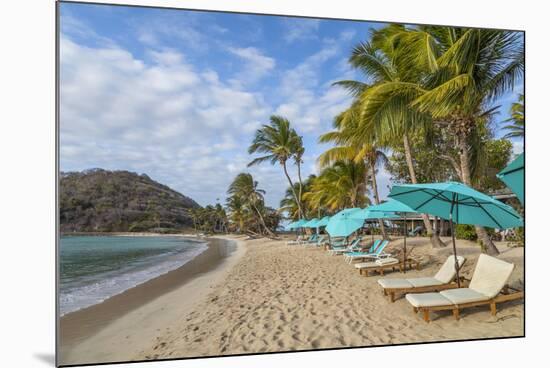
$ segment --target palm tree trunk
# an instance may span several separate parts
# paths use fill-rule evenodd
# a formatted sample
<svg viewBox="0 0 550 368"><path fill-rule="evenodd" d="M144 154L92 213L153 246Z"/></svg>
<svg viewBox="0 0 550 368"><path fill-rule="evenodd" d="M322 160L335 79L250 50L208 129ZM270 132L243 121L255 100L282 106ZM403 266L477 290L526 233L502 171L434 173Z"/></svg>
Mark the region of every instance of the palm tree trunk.
<svg viewBox="0 0 550 368"><path fill-rule="evenodd" d="M300 201L299 200L292 181L288 173L286 165L286 162L283 162L282 165L284 170L285 176L286 176L292 190L293 195L296 201L298 207L299 217L301 219L303 218L303 214Z"/></svg>
<svg viewBox="0 0 550 368"><path fill-rule="evenodd" d="M372 160L368 160L370 165L370 170L372 174L372 185L375 202L376 205L380 204L380 202L377 184L375 162ZM387 239L387 236L385 231L384 224L382 219L378 219L379 224L381 231L381 232L383 239Z"/></svg>
<svg viewBox="0 0 550 368"><path fill-rule="evenodd" d="M299 183L299 194L298 198L300 199L300 209L302 202L301 204L303 186L302 182L301 171L301 164L299 158L296 163L297 163L297 167Z"/></svg>
<svg viewBox="0 0 550 368"><path fill-rule="evenodd" d="M266 233L270 235L274 235L266 225L263 216L259 210L253 202L252 204L253 208L254 208L258 215L260 220L260 222L264 229Z"/></svg>
<svg viewBox="0 0 550 368"><path fill-rule="evenodd" d="M444 219L442 218L440 218L440 224L439 229L440 229L439 234L440 238L442 236L445 236L446 232L446 223Z"/></svg>
<svg viewBox="0 0 550 368"><path fill-rule="evenodd" d="M469 164L470 159L469 154L468 145L465 134L460 134L458 140L459 149L460 165L462 173L462 177L463 183L469 186L472 186L471 181L470 165ZM496 255L500 254L500 253L490 238L487 232L483 227L479 226L475 226L476 232L477 235L482 244L482 248L483 252L492 255Z"/></svg>
<svg viewBox="0 0 550 368"><path fill-rule="evenodd" d="M413 184L417 184L417 180L413 164L411 147L408 135L404 133L403 137L405 156L409 172L410 177ZM445 244L441 240L436 232L433 231L429 218L425 213L421 215L425 227L433 248L438 248L445 247Z"/></svg>

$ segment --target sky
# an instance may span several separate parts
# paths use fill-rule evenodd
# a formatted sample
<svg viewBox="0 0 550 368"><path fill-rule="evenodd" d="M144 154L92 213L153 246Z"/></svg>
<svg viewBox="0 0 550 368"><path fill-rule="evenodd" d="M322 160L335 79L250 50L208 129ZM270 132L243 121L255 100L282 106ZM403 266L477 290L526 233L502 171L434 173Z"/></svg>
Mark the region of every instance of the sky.
<svg viewBox="0 0 550 368"><path fill-rule="evenodd" d="M349 67L347 60L354 45L367 39L370 29L384 27L383 23L331 20L99 5L60 3L60 166L62 171L78 171L95 168L143 173L195 200L201 205L224 203L228 186L238 173L250 172L266 192L266 204L277 209L288 184L281 167L267 163L249 168L246 164L254 158L247 151L255 131L274 114L286 117L304 140L305 151L302 175L318 174L317 157L330 146L316 143L319 135L331 130L332 118L350 105L351 97L342 89L331 83L346 79L362 80L361 76ZM499 121L505 120L510 106L522 91L517 89L501 97ZM388 194L391 176L382 168L377 176L382 199ZM523 142L513 141L515 153L523 151ZM297 180L296 166L290 166L290 175ZM496 125L496 137L504 135Z"/></svg>

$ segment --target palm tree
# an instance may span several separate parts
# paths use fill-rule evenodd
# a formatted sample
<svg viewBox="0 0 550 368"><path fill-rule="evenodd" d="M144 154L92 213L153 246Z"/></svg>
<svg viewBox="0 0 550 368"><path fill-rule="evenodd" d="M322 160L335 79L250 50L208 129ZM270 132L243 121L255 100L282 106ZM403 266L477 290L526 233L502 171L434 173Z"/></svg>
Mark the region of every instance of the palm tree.
<svg viewBox="0 0 550 368"><path fill-rule="evenodd" d="M363 207L369 203L365 184L366 170L364 162L356 162L349 160L341 160L322 170L319 176L313 179L311 185L311 190L304 194L304 199L310 203L316 203L333 212L349 207Z"/></svg>
<svg viewBox="0 0 550 368"><path fill-rule="evenodd" d="M506 123L512 123L503 127L503 129L510 131L503 138L512 138L519 137L523 138L524 136L525 125L524 114L524 95L520 94L517 102L513 103L510 109L510 118L504 121Z"/></svg>
<svg viewBox="0 0 550 368"><path fill-rule="evenodd" d="M282 166L286 177L291 187L299 209L299 218L303 217L300 198L295 189L287 169L287 161L293 157L300 171L301 158L304 151L301 137L290 126L290 122L282 116L271 115L270 120L270 125L264 125L256 131L254 139L248 150L250 154L258 152L266 155L256 158L247 165L250 166L268 161L273 165L278 163Z"/></svg>
<svg viewBox="0 0 550 368"><path fill-rule="evenodd" d="M245 205L245 201L243 201L242 197L237 195L233 195L227 198L226 205L229 211L230 215L230 219L233 223L237 225L238 231L241 233L245 231L245 222L247 215L247 210Z"/></svg>
<svg viewBox="0 0 550 368"><path fill-rule="evenodd" d="M524 75L524 47L521 33L509 31L449 27L423 26L418 28L402 32L392 41L411 45L402 53L408 65L412 65L421 60L429 60L430 72L422 82L410 87L418 95L410 105L422 113L429 113L436 124L454 137L455 146L459 153L460 178L467 185L472 185L472 147L469 143L476 130L476 126L485 122L484 116L496 99L513 88L516 82ZM484 228L477 226L475 230L487 253L492 254L499 253Z"/></svg>
<svg viewBox="0 0 550 368"><path fill-rule="evenodd" d="M272 236L273 234L266 225L263 215L259 208L263 206L264 201L263 196L266 192L263 190L258 188L258 182L254 180L251 174L247 173L239 173L230 185L227 193L232 196L240 197L240 199L251 206L258 217L263 229Z"/></svg>
<svg viewBox="0 0 550 368"><path fill-rule="evenodd" d="M299 206L293 193L300 191L300 183L294 183L294 188L288 187L285 192L284 198L280 201L280 206L279 211L287 213L289 218L295 220L300 218ZM304 204L302 202L302 208L304 208Z"/></svg>
<svg viewBox="0 0 550 368"><path fill-rule="evenodd" d="M326 150L319 158L319 162L323 168L339 160L352 160L356 162L364 161L367 169L366 171L365 186L371 185L373 190L374 197L376 205L380 203L378 188L376 177L377 169L380 165L385 164L388 160L384 151L377 148L376 143L376 138L372 134L367 141L361 141L357 139L360 135L356 133L359 125L358 103L355 103L352 107L337 116L333 123L334 127L338 129L323 135L318 139L322 143L332 142L339 145ZM379 222L383 237L387 238L382 220L380 218Z"/></svg>
<svg viewBox="0 0 550 368"><path fill-rule="evenodd" d="M410 178L412 183L417 183L411 144L409 137L413 134L428 135L431 121L429 115L410 108L409 103L419 94L414 88L422 77L419 67L400 64L399 54L391 41L394 34L398 34L405 30L404 26L396 25L391 25L378 31L372 31L371 36L372 43L364 42L355 47L349 59L350 64L364 74L368 82L364 82L349 80L339 81L334 84L346 88L355 98L355 102L359 117L359 124L356 134L356 139L360 141L368 141L374 134L380 145L396 145L399 141L403 145ZM428 234L434 247L440 247L445 246L439 238L438 234L433 232L428 216L423 214L422 218Z"/></svg>

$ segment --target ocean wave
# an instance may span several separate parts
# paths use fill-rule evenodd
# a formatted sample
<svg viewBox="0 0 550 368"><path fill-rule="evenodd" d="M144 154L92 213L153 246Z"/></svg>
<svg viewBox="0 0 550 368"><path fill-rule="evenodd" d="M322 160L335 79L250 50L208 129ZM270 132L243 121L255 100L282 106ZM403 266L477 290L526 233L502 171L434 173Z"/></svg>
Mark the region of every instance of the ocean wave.
<svg viewBox="0 0 550 368"><path fill-rule="evenodd" d="M208 248L207 244L194 241L192 247L186 247L180 252L172 252L159 256L149 257L150 264L142 268L137 270L131 267L107 274L95 275L102 278L98 280L80 280L83 285L64 288L61 287L59 298L61 316L102 302L109 298L152 279L176 269L193 259L203 252Z"/></svg>

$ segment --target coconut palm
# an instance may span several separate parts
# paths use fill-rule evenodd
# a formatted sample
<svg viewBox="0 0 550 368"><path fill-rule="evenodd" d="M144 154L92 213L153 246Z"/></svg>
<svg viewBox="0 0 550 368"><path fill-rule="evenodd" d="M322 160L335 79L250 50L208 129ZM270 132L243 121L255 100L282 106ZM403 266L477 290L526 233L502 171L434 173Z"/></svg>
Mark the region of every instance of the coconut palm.
<svg viewBox="0 0 550 368"><path fill-rule="evenodd" d="M380 144L389 146L399 144L403 145L411 182L417 183L415 168L410 138L411 134L428 136L431 128L431 122L430 115L409 107L410 103L421 94L416 87L419 79L423 77L421 65L403 65L400 61L399 55L392 41L395 34L399 34L405 30L404 26L398 25L391 25L380 30L371 32L371 42L362 42L354 48L349 59L350 64L364 75L367 82L349 80L339 81L334 84L346 88L354 97L359 123L355 133L357 141L370 141L374 135ZM434 233L427 215L422 215L423 222L434 247L444 246L437 233Z"/></svg>
<svg viewBox="0 0 550 368"><path fill-rule="evenodd" d="M375 203L379 205L380 201L376 177L377 169L380 165L384 165L388 160L384 150L378 149L375 137L373 133L368 140L357 140L362 135L356 134L359 124L358 104L356 103L347 110L337 116L332 124L337 130L322 135L318 140L322 143L332 142L338 145L325 151L319 158L319 162L323 168L339 160L352 160L356 162L364 161L367 169L366 172L365 185L372 187ZM385 230L382 220L379 220L382 232L382 236L386 238Z"/></svg>
<svg viewBox="0 0 550 368"><path fill-rule="evenodd" d="M506 92L513 89L515 84L524 76L524 47L521 33L509 31L448 27L425 26L400 32L392 41L398 44L409 44L406 51L400 51L406 65L412 65L423 59L430 69L423 81L407 88L415 91L418 95L410 105L414 109L422 113L429 113L436 124L454 137L455 147L459 153L460 177L466 185L472 185L472 159L470 142L478 124L483 124L485 111L491 111L496 100ZM499 253L484 228L476 227L477 236L482 242L487 253L492 254Z"/></svg>
<svg viewBox="0 0 550 368"><path fill-rule="evenodd" d="M231 195L233 196L228 197L226 202L226 206L228 210L230 215L230 219L233 223L237 225L238 232L245 232L245 223L247 216L247 210L245 202L241 196L235 195Z"/></svg>
<svg viewBox="0 0 550 368"><path fill-rule="evenodd" d="M524 137L525 124L524 115L524 95L520 94L517 102L513 103L510 109L510 118L504 121L506 123L511 123L511 124L504 126L503 129L510 131L503 137L508 138Z"/></svg>
<svg viewBox="0 0 550 368"><path fill-rule="evenodd" d="M258 188L258 182L254 180L251 174L247 173L239 173L230 185L227 193L232 196L240 197L242 201L251 206L258 218L264 231L272 235L273 234L266 225L262 211L259 209L264 207L264 197L265 191Z"/></svg>
<svg viewBox="0 0 550 368"><path fill-rule="evenodd" d="M303 218L303 212L301 206L300 196L296 191L287 170L287 161L293 158L298 166L299 174L301 176L300 169L301 161L304 151L301 137L290 126L290 122L285 118L280 116L272 115L269 124L264 125L256 131L254 139L248 150L250 154L257 153L262 153L266 155L256 158L247 165L250 166L262 163L268 161L273 165L278 163L282 166L285 175L293 192L299 211L299 217Z"/></svg>
<svg viewBox="0 0 550 368"><path fill-rule="evenodd" d="M294 191L299 192L301 185L302 201L301 206L304 212L304 218L319 217L321 212L322 208L318 206L312 206L312 204L307 202L304 197L306 193L310 191L312 182L316 176L311 174L302 184L298 183L294 183ZM286 212L289 218L295 220L299 219L299 212L297 203L293 194L292 188L288 187L283 198L280 202L279 212Z"/></svg>
<svg viewBox="0 0 550 368"><path fill-rule="evenodd" d="M320 204L328 210L334 212L347 207L365 207L369 202L365 185L365 177L366 170L364 162L356 162L349 160L336 161L337 162L321 171L320 175L312 180L310 191L304 194L304 198L307 202Z"/></svg>

